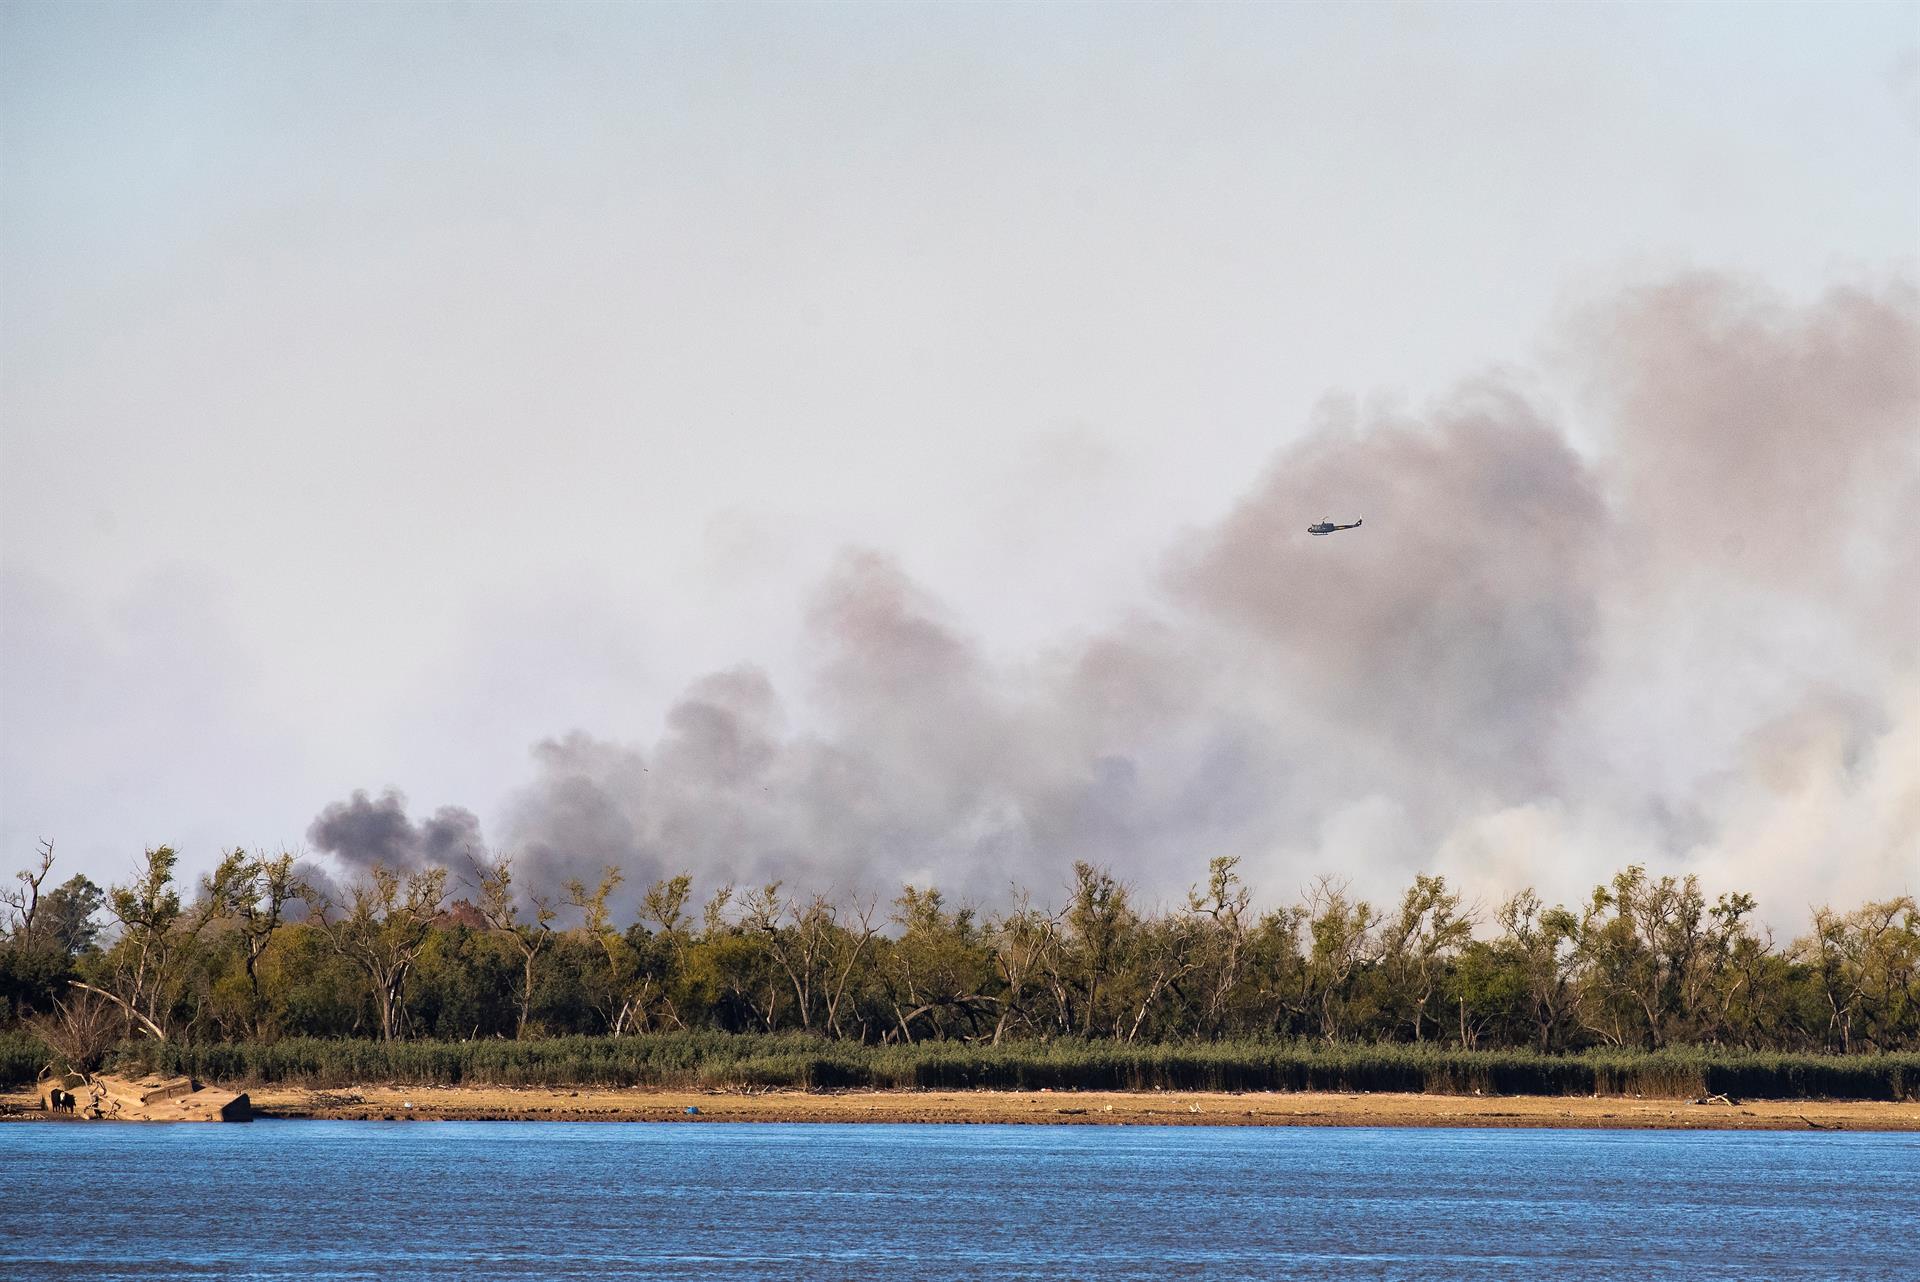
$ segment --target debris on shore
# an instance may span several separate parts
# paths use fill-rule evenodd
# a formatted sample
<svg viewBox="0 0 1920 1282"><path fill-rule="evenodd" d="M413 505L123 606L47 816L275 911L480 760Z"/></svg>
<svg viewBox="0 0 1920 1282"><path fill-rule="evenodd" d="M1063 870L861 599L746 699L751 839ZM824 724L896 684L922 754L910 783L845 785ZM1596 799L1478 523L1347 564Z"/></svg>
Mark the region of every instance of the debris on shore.
<svg viewBox="0 0 1920 1282"><path fill-rule="evenodd" d="M71 1073L44 1078L40 1086L41 1107L50 1114L88 1120L240 1122L251 1121L253 1114L249 1095L205 1086L186 1076L169 1078L151 1075L135 1079L116 1075Z"/></svg>

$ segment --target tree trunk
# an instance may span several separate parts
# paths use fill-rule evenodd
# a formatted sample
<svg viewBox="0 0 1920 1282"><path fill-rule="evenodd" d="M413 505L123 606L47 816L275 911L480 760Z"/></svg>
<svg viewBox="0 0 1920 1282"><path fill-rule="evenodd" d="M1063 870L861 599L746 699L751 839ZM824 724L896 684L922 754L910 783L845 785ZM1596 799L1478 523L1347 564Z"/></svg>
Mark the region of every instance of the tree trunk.
<svg viewBox="0 0 1920 1282"><path fill-rule="evenodd" d="M533 975L534 951L523 949L523 983L516 1032L516 1041L524 1039L529 1015Z"/></svg>
<svg viewBox="0 0 1920 1282"><path fill-rule="evenodd" d="M134 1019L140 1022L155 1039L163 1043L167 1041L166 1035L159 1025L136 1009L132 1005L110 992L77 980L69 980L70 986L103 996L118 1005Z"/></svg>

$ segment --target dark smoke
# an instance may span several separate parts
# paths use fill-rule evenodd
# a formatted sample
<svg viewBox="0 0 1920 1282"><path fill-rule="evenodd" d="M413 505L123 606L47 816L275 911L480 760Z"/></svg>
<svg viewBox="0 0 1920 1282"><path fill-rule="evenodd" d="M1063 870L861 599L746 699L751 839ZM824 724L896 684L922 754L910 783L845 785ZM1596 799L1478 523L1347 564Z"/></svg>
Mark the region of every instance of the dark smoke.
<svg viewBox="0 0 1920 1282"><path fill-rule="evenodd" d="M477 859L484 851L478 819L472 812L457 806L444 806L418 825L407 815L405 795L390 789L373 801L364 790L356 790L348 800L328 805L308 828L307 839L312 846L350 869L363 870L378 864L404 871L433 866L457 866L471 854Z"/></svg>

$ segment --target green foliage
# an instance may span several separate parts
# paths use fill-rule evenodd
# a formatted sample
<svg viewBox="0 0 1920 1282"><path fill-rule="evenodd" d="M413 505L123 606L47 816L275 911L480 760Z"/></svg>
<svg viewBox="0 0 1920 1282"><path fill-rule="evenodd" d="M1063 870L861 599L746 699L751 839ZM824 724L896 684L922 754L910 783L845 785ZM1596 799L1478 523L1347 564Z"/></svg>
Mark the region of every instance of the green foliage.
<svg viewBox="0 0 1920 1282"><path fill-rule="evenodd" d="M101 930L94 917L105 905L105 893L87 877L76 874L47 894L39 907L48 939L69 959L85 952L93 946Z"/></svg>
<svg viewBox="0 0 1920 1282"><path fill-rule="evenodd" d="M74 979L103 990L124 1027L108 1033L167 1042L163 1055L215 1053L214 1044L308 1047L376 1037L396 1044L380 1072L463 1074L478 1053L421 1043L568 1048L501 1057L488 1072L779 1084L1316 1082L1396 1084L1537 1081L1546 1089L1588 1089L1627 1079L1703 1091L1717 1082L1788 1081L1794 1090L1852 1090L1820 1056L1844 1053L1850 1066L1920 1050L1920 905L1910 896L1814 913L1811 932L1783 947L1753 925L1754 899L1631 865L1572 907L1550 906L1527 888L1483 918L1441 877L1423 874L1384 912L1332 878L1313 883L1300 902L1259 912L1234 856L1215 857L1182 904L1149 910L1110 871L1082 861L1053 908L1018 890L1003 911L987 914L932 887L907 886L889 906L765 886L716 888L701 906L689 874L664 877L620 905L621 870L566 885L563 909L501 858L473 865L479 900L448 899L448 870L373 868L329 902L299 880L291 856L230 851L191 896L175 885L172 849L149 849L130 884L107 890L103 937L87 947L100 892L80 878L56 885L50 844L34 866L0 889L0 1028L48 1016ZM349 1071L324 1056L286 1071L325 1078Z"/></svg>
<svg viewBox="0 0 1920 1282"><path fill-rule="evenodd" d="M41 1071L52 1060L52 1051L36 1036L25 1029L0 1033L0 1087L10 1088L33 1083Z"/></svg>
<svg viewBox="0 0 1920 1282"><path fill-rule="evenodd" d="M60 949L37 943L0 949L0 1001L4 1001L6 1014L13 1020L21 1020L36 1012L47 1012L64 989L73 971L72 959Z"/></svg>

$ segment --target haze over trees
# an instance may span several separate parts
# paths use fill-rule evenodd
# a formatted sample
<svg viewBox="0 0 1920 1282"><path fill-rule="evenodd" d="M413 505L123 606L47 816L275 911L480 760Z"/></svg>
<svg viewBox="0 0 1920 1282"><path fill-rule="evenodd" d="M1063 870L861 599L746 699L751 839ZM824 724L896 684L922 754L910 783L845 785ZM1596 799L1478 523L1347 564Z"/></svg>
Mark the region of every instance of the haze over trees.
<svg viewBox="0 0 1920 1282"><path fill-rule="evenodd" d="M1442 877L1419 875L1397 903L1377 907L1323 877L1298 902L1262 910L1231 856L1213 859L1182 904L1145 906L1107 870L1082 862L1054 902L1021 890L997 913L950 901L936 888L905 887L891 904L843 902L817 889L721 886L696 905L691 875L667 877L646 890L636 921L616 922L608 903L622 872L567 886L564 914L545 889L518 886L511 859L402 871L378 866L333 897L300 879L291 856L232 851L198 887L177 885L172 848L146 850L130 883L101 889L82 876L56 882L51 844L0 899L0 984L7 1026L85 1029L177 1045L313 1037L461 1040L664 1032L795 1033L875 1045L949 1041L993 1045L1071 1038L1128 1045L1232 1039L1402 1043L1468 1050L1711 1047L1745 1050L1852 1053L1920 1050L1920 907L1910 895L1815 912L1806 932L1783 943L1755 924L1753 897L1630 865L1577 904L1550 906L1524 887L1490 910L1466 904Z"/></svg>

